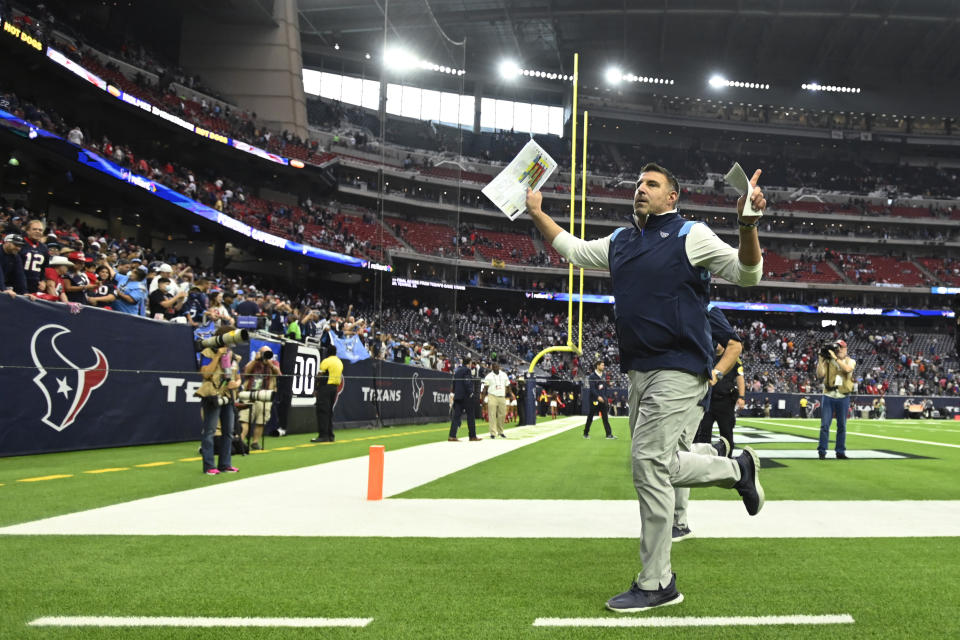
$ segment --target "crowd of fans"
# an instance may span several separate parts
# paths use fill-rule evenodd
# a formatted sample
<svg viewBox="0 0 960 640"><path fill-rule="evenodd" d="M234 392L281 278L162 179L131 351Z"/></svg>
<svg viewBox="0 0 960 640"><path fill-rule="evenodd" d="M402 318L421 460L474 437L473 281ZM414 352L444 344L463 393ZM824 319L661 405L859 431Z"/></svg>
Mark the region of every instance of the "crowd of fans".
<svg viewBox="0 0 960 640"><path fill-rule="evenodd" d="M112 48L117 57L147 73L138 72L131 78L124 74L117 65L105 57L103 53L87 44L88 36L68 27L71 21L59 20L44 4L7 12L17 25L45 42L55 36L54 31L68 31L72 41L63 43L63 53L79 64L137 97L162 107L181 118L219 134L241 140L279 154L313 163L321 152L319 141L306 139L286 130L276 132L259 123L255 112L233 107L219 99L215 100L198 76L189 74L175 65L161 61L140 44L134 44L125 36ZM175 82L209 95L210 101L201 95L182 95L176 91ZM82 27L74 16L73 25Z"/></svg>
<svg viewBox="0 0 960 640"><path fill-rule="evenodd" d="M304 341L356 335L374 357L450 372L463 355L493 357L520 372L543 348L566 341L565 314L470 307L452 311L431 307L373 309L348 306L341 316L335 302L311 293L290 294L270 291L251 278L213 273L163 251L153 251L80 224L40 220L25 209L5 206L1 212L5 293L70 304L88 305L197 326L211 322L232 327L242 315L258 317L268 332ZM0 94L0 107L159 183L260 228L302 242L351 255L383 258L384 244L355 232L357 225L378 226L372 211L357 209L346 215L337 202L313 203L309 198L295 206L263 200L229 177L184 166L173 158L156 159L91 124L68 123L55 112L6 90ZM778 154L753 159L764 166L764 181L786 187L810 187L862 195L883 193L892 199L885 207L854 196L841 203L819 203L813 208L773 202L765 231L944 243L958 240L956 232L919 225L821 222L775 214L779 212L839 213L869 217L915 214L899 211L892 201L903 196L957 196L957 174L951 169L818 158L809 160ZM304 140L286 131L275 133L259 125L256 115L215 100L178 95L172 85L177 84L215 95L201 80L162 60L139 44L125 39L113 48L97 42L98 48L149 73L132 78L84 44L85 34L67 30L80 46L66 53L88 68L192 122L279 153L311 160L324 151L317 140ZM949 338L939 334L874 334L859 328L843 333L858 361L857 391L870 394L960 395L957 361L942 355L950 351ZM813 375L818 346L838 333L773 329L758 321L739 329L744 340L748 388L752 391L814 393L820 389ZM656 99L653 110L680 116L859 130L954 134L952 121L888 120L854 114L819 114L798 110L684 102ZM387 142L496 164L509 160L530 137L513 132L474 133L394 118L387 130ZM578 379L599 359L611 364L606 373L611 386L627 386L618 370L615 326L608 316L590 319L584 331L584 357L551 353L540 362L541 372L555 379ZM367 110L332 102L310 100L311 122L329 131L347 132L352 145L362 150L378 145L379 124ZM632 146L607 143L597 145L587 159L592 171L617 177L589 189L596 196L629 197L640 162ZM878 282L871 257L791 244L793 272L771 274L789 280L826 262L858 285ZM649 150L685 180L698 183L732 165L732 155L707 148L680 149L654 148ZM449 235L449 246L437 246L439 255L482 256L486 250L506 251L503 242L475 225L463 224ZM21 26L46 39L66 24L40 5L16 18ZM433 185L387 189L410 198L449 204L454 196ZM552 252L508 249L508 259L519 264L557 265ZM731 207L731 198L702 190L683 194L696 203ZM539 139L563 166L569 154L564 140L548 136ZM915 209L928 218L955 219L957 210L919 203ZM460 190L460 205L488 209L493 206L475 190ZM612 206L591 205L591 218L620 219L625 213ZM960 273L957 261L946 261L933 272L939 280ZM402 168L426 172L432 163L413 160L408 153ZM396 237L405 238L403 224L394 224ZM900 185L912 185L910 194L898 191Z"/></svg>
<svg viewBox="0 0 960 640"><path fill-rule="evenodd" d="M78 55L78 61L135 91L141 97L176 111L177 115L211 130L308 161L322 151L318 140L304 140L288 131L274 132L257 124L256 114L232 107L218 100L180 96L170 88L173 83L215 95L198 76L188 73L124 35L102 34L96 39L92 34L91 25L69 11L59 19L43 3L9 13L21 27L47 40L55 30L69 33L77 51L66 50L67 55ZM819 152L805 159L796 153L778 153L775 145L768 145L771 152L762 157L745 150L737 152L741 161L752 156L764 167L766 184L784 187L803 187L860 194L880 193L899 196L954 197L960 194L957 172L945 166L915 166L885 159L886 164L844 157L830 158ZM951 119L820 111L798 108L701 101L654 95L629 103L635 109L646 100L651 111L678 116L857 131L952 135L956 125ZM509 160L530 137L525 134L503 131L480 135L427 122L420 123L394 118L387 130L387 141L422 150L457 153L480 161L500 163ZM682 149L646 148L642 162L631 145L598 144L588 159L594 170L634 179L639 166L652 154L682 179L700 182L709 174L722 173L733 161L731 154L696 146ZM332 130L341 129L345 123L354 125L353 139L362 146L368 139L376 141L380 123L365 109L323 101L311 101L312 124ZM141 73L130 80L100 56L100 48L158 79L154 82ZM550 135L539 138L562 167L568 155L565 141ZM900 193L900 185L909 185L910 193ZM91 49L87 43L93 39L99 49Z"/></svg>
<svg viewBox="0 0 960 640"><path fill-rule="evenodd" d="M252 225L296 241L304 242L342 253L383 260L386 247L368 234L360 238L342 214L320 205L291 206L251 197L243 185L225 176L212 175L209 171L185 167L170 159L155 159L144 155L123 142L111 140L106 132L95 131L64 122L55 112L21 100L10 91L0 97L0 106L64 135L70 141L107 156L119 164ZM931 244L941 244L955 239L949 230L930 229L922 225L882 225L830 223L819 225L813 221L770 217L765 223L767 231L801 231L831 236L868 236L884 239L915 239ZM496 257L513 263L548 266L560 264L559 257L547 248L531 252L514 248ZM463 233L455 235L454 248L459 244L459 256L469 258L485 246L501 249L499 240L488 239L475 228L467 233L469 243L462 242ZM860 199L851 199L844 205L821 203L820 212L838 211L868 216L885 215L885 210ZM509 157L525 140L524 136L499 132L488 135L487 157L490 149L501 150ZM436 188L397 189L409 197L449 204L450 195ZM708 154L694 151L677 156L679 172L683 175L685 163L708 168ZM461 205L490 209L491 205L477 190L460 190ZM118 50L132 63L152 60L146 51L128 43ZM591 217L615 219L623 217L623 212L612 206L591 205ZM334 105L332 119L365 116L363 110ZM219 103L205 104L203 100L199 110L220 119L227 117ZM606 165L601 144L600 153L591 160L599 166L625 166L626 154L617 154L617 163ZM929 207L926 212L935 217L955 217L955 211ZM268 143L272 134L251 128L249 118L242 118L248 134L265 135ZM873 282L868 270L859 270L854 282L869 284ZM806 263L803 252L794 247L792 252L798 264ZM43 29L53 18L49 16L32 24L35 29ZM688 194L694 202L703 201L705 194ZM166 70L154 59L149 65L155 70ZM286 145L290 138L286 133L279 135L281 145ZM431 125L429 129L441 137L443 128ZM436 250L447 255L457 253L440 246ZM591 191L604 196L604 189L594 186ZM373 216L364 216L363 223L374 224ZM181 71L176 71L178 80L189 81ZM354 136L362 142L364 134L358 131ZM776 162L765 171L776 172ZM772 203L771 212L777 212L778 204ZM783 203L784 208L791 209L791 203ZM33 20L21 15L21 21Z"/></svg>
<svg viewBox="0 0 960 640"><path fill-rule="evenodd" d="M211 323L235 327L241 316L254 316L265 331L298 340L329 341L328 330L341 338L357 335L372 357L450 372L464 355L498 360L506 370L519 374L542 349L566 342L566 314L522 308L518 311L469 305L462 309L447 310L420 304L381 307L349 305L339 314L337 302L312 292L287 293L269 290L253 278L206 271L198 261L190 263L162 250L155 251L87 227L79 222L41 221L22 208L4 206L0 213L5 261L0 261L6 295L29 295L43 300L108 308L118 312L199 326ZM743 341L747 389L753 392L817 393L820 387L814 376L817 350L828 341L844 338L857 361L857 393L884 395L960 395L960 372L949 335L872 331L863 327L842 331L776 329L758 320L738 328ZM606 374L611 387L626 387L626 380L619 370L615 326L608 315L599 314L585 320L583 357L568 353L549 353L539 364L541 374L557 380L581 379L600 359L610 364ZM8 265L14 260L21 265L23 279Z"/></svg>
<svg viewBox="0 0 960 640"><path fill-rule="evenodd" d="M794 331L771 328L761 321L755 321L749 325L738 327L744 346L745 380L749 391L765 392L817 393L821 386L815 377L817 354L821 346L842 338L847 342L849 353L857 362L855 373L856 393L875 395L960 395L960 371L951 337L946 334L876 331L860 326L842 332L821 330Z"/></svg>
<svg viewBox="0 0 960 640"><path fill-rule="evenodd" d="M380 243L356 236L349 228L346 215L337 201L313 202L309 197L296 206L266 200L253 195L242 183L204 167L188 167L173 158L157 159L86 124L82 127L74 123L69 123L55 110L41 106L8 90L0 90L0 108L37 126L58 134L77 146L90 150L143 177L170 188L210 207L257 227L289 239L353 256L382 258ZM356 211L364 224L374 224L370 211Z"/></svg>

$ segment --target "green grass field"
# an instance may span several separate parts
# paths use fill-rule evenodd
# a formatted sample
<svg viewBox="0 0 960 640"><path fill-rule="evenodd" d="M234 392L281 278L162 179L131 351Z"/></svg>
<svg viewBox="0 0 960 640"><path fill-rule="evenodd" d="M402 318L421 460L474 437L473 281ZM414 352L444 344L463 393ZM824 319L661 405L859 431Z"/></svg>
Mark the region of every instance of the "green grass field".
<svg viewBox="0 0 960 640"><path fill-rule="evenodd" d="M496 522L467 539L235 537L224 522L224 536L1 536L5 570L0 575L0 638L635 638L939 638L960 637L957 538L870 538L816 539L692 539L676 545L673 555L684 604L638 616L741 616L850 613L857 622L851 625L681 628L675 629L533 628L537 617L617 618L603 609L604 600L627 587L638 564L636 539L504 539L488 537ZM339 431L336 444L308 446L309 435L268 440L268 452L240 459L241 475L224 478L204 478L192 443L0 459L0 523L5 525L360 455L372 444L385 444L389 450L445 439L446 426L437 424L369 431ZM882 449L918 457L899 460L785 460L761 473L769 500L959 499L960 428L953 423L852 421L848 449ZM599 428L587 442L576 428L439 479L404 494L405 498L511 498L632 499L625 420L613 420L619 440L605 441ZM362 629L33 628L26 623L38 617L56 615L152 616L373 617L373 623ZM815 437L814 420L742 420L742 424L782 433ZM731 499L730 492L696 489L692 499ZM774 448L806 447L799 443Z"/></svg>
<svg viewBox="0 0 960 640"><path fill-rule="evenodd" d="M906 460L790 460L786 466L762 473L763 484L771 499L808 500L960 500L960 483L943 481L960 469L960 428L941 420L912 425L907 423L887 424L866 420L848 421L847 449L881 449L917 456ZM399 497L421 498L631 499L637 497L630 479L628 427L626 418L611 418L611 425L618 440L604 440L602 428L591 427L591 440L584 440L580 429L568 431L534 447L526 447L409 491ZM811 443L751 444L754 449L816 449L819 420L743 420L737 424L814 438ZM738 500L733 492L712 488L692 489L693 498ZM900 438L896 440L850 435L853 432ZM922 444L905 440L925 440L932 444Z"/></svg>

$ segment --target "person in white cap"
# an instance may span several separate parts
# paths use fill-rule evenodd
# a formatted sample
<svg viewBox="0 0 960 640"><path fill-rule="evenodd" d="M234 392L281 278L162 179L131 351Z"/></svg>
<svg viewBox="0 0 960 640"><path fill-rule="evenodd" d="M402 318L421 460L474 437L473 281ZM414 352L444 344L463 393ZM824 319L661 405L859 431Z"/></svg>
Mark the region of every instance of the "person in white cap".
<svg viewBox="0 0 960 640"><path fill-rule="evenodd" d="M175 289L179 289L179 286L176 280L173 276L173 269L168 263L162 263L156 266L155 271L162 277L166 277ZM149 293L153 293L157 289L160 278L158 277L151 280L149 287Z"/></svg>

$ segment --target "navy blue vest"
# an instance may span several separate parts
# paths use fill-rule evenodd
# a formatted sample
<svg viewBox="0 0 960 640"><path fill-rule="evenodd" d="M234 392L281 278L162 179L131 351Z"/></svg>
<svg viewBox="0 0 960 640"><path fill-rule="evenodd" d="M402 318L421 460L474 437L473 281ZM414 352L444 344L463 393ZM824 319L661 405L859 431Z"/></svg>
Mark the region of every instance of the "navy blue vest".
<svg viewBox="0 0 960 640"><path fill-rule="evenodd" d="M710 272L703 268L691 266L685 251L686 236L692 224L675 212L657 216L650 216L642 232L634 227L618 229L612 236L609 252L609 267L611 272L622 372L669 369L685 371L695 375L709 377L714 353L706 311L709 300Z"/></svg>

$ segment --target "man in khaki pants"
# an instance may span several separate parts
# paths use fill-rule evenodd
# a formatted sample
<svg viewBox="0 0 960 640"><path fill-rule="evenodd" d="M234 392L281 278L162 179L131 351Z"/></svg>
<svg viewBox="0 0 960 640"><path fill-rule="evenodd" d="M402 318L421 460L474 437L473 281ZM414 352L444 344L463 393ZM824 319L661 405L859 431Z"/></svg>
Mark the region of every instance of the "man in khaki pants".
<svg viewBox="0 0 960 640"><path fill-rule="evenodd" d="M490 438L495 439L498 435L502 438L506 438L503 428L506 412L506 396L508 395L515 401L516 397L509 385L509 377L505 372L501 371L498 362L493 362L491 371L483 378L483 395L480 402L487 402Z"/></svg>

